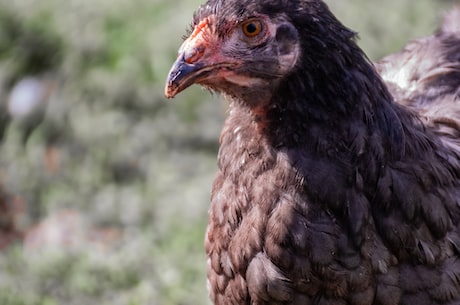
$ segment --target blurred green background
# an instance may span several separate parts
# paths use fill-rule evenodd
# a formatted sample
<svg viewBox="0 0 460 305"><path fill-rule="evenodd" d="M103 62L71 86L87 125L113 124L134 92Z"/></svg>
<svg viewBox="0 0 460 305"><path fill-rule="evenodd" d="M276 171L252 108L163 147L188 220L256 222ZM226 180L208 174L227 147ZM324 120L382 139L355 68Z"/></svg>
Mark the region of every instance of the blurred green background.
<svg viewBox="0 0 460 305"><path fill-rule="evenodd" d="M139 304L172 305L208 304L205 280L205 260L203 242L210 188L216 167L217 142L221 124L225 116L226 102L195 86L169 102L163 96L164 80L194 11L201 1L157 0L0 0L0 301L1 305L110 304ZM438 25L442 13L456 1L424 0L329 0L332 10L350 27L359 32L361 45L373 60L398 50L410 39L430 34Z"/></svg>

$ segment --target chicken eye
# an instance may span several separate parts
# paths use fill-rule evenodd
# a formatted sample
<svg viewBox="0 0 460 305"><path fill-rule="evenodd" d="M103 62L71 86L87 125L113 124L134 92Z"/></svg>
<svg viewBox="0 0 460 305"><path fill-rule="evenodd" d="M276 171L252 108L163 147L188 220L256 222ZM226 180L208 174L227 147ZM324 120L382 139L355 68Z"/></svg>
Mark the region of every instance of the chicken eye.
<svg viewBox="0 0 460 305"><path fill-rule="evenodd" d="M242 24L242 30L245 36L246 35L248 37L254 37L259 34L262 30L263 26L261 21L256 19L252 19L247 21Z"/></svg>

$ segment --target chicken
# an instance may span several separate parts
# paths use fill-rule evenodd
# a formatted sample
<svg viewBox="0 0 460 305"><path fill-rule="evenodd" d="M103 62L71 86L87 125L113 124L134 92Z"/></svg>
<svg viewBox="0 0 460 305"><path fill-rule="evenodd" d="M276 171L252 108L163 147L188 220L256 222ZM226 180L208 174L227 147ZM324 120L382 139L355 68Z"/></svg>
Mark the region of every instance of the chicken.
<svg viewBox="0 0 460 305"><path fill-rule="evenodd" d="M229 102L228 114L221 133L217 174L212 189L205 242L209 294L214 304L351 304L355 305L432 304L460 304L460 154L455 133L437 127L435 106L439 102L444 107L459 106L458 52L449 53L441 40L433 42L445 69L419 69L433 76L421 81L421 92L391 81L410 56L405 50L393 66L389 57L378 65L391 90L355 42L355 33L343 26L321 0L210 0L195 13L191 33L179 49L178 57L167 78L165 93L169 99L194 83L222 93ZM413 83L418 70L406 74ZM407 106L421 109L423 117ZM446 80L432 83L431 79L443 80L445 72Z"/></svg>
<svg viewBox="0 0 460 305"><path fill-rule="evenodd" d="M435 129L443 141L454 145L454 149L460 149L460 104L459 100L460 92L460 6L447 14L442 26L434 35L413 41L401 52L387 56L377 64L377 69L388 85L396 101L414 109L420 114L427 124Z"/></svg>

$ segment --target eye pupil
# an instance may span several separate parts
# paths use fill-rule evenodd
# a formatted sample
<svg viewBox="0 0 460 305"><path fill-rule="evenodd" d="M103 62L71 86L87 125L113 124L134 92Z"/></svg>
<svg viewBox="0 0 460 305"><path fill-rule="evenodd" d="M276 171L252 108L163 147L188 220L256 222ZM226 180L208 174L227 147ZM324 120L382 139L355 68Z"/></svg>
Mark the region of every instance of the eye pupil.
<svg viewBox="0 0 460 305"><path fill-rule="evenodd" d="M246 25L246 32L250 34L254 34L257 31L258 27L255 23L250 23Z"/></svg>

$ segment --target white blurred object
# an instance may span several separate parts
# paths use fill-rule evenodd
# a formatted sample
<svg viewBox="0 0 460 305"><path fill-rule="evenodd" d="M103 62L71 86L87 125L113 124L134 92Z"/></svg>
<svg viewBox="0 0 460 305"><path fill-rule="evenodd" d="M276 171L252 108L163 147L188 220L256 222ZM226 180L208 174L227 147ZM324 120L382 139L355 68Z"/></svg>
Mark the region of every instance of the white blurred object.
<svg viewBox="0 0 460 305"><path fill-rule="evenodd" d="M8 101L8 111L11 116L16 119L22 119L32 115L38 111L41 112L45 109L45 105L54 88L53 82L48 80L44 80L34 77L26 77L17 82L12 89Z"/></svg>
<svg viewBox="0 0 460 305"><path fill-rule="evenodd" d="M24 144L25 144L32 133L44 120L48 112L53 93L56 91L57 85L56 79L48 75L44 76L31 76L25 77L15 83L10 92L6 107L7 113L17 125L21 131L21 137Z"/></svg>

